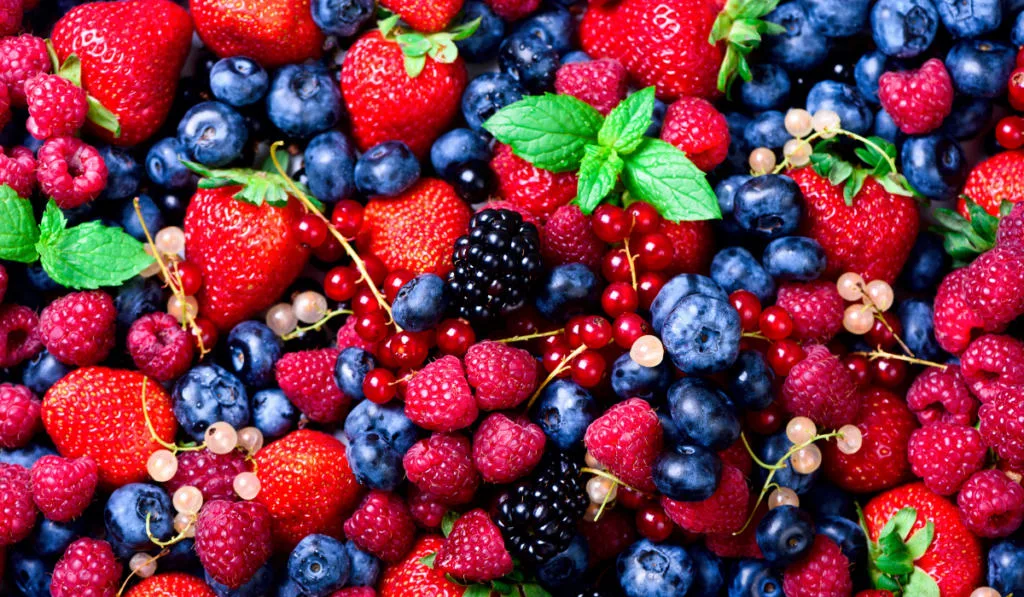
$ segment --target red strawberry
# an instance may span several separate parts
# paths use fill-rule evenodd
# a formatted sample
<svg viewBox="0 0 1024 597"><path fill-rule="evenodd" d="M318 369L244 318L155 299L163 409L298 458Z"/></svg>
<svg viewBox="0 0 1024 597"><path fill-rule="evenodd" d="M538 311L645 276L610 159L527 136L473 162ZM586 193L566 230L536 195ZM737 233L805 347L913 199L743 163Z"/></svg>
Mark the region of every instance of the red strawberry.
<svg viewBox="0 0 1024 597"><path fill-rule="evenodd" d="M571 172L554 173L539 169L514 154L509 146L500 144L496 147L490 166L497 176L499 194L507 201L526 210L543 220L549 217L561 206L566 204L576 196L577 184L577 175Z"/></svg>
<svg viewBox="0 0 1024 597"><path fill-rule="evenodd" d="M33 500L42 513L49 519L58 522L67 522L81 515L92 500L98 481L98 471L96 463L88 456L72 460L50 455L45 455L35 462L31 469L32 493Z"/></svg>
<svg viewBox="0 0 1024 597"><path fill-rule="evenodd" d="M366 150L382 141L397 140L404 142L419 158L425 156L434 140L443 132L457 114L467 78L466 70L462 58L456 58L454 62L444 64L428 57L422 71L415 77L410 77L405 70L402 48L396 42L385 39L379 31L371 31L359 39L346 53L343 64L341 88L352 124L352 132L361 150Z"/></svg>
<svg viewBox="0 0 1024 597"><path fill-rule="evenodd" d="M847 597L851 594L853 585L850 573L850 562L836 543L824 535L819 534L815 538L810 550L804 557L786 567L783 580L783 592L788 597Z"/></svg>
<svg viewBox="0 0 1024 597"><path fill-rule="evenodd" d="M117 117L121 133L116 138L106 130L93 127L94 132L107 140L120 145L135 145L149 138L164 122L173 101L180 72L191 47L192 23L187 11L169 0L130 0L119 2L90 2L73 8L58 21L53 30L52 42L62 63L72 53L81 59L83 88Z"/></svg>
<svg viewBox="0 0 1024 597"><path fill-rule="evenodd" d="M405 393L405 412L407 417L419 426L432 431L450 432L467 427L475 421L479 411L471 391L461 364L457 357L448 355L429 364L418 372L408 381Z"/></svg>
<svg viewBox="0 0 1024 597"><path fill-rule="evenodd" d="M426 33L432 33L444 30L462 8L464 0L382 0L380 4L398 15L416 31Z"/></svg>
<svg viewBox="0 0 1024 597"><path fill-rule="evenodd" d="M513 562L511 556L506 548L500 531L484 510L474 509L458 518L443 545L439 548L435 562L435 567L459 579L474 582L485 582L499 578L513 571Z"/></svg>
<svg viewBox="0 0 1024 597"><path fill-rule="evenodd" d="M967 268L959 268L946 275L936 291L933 317L935 338L942 348L954 354L962 353L970 343L975 331L983 327L983 322L980 316L971 309L967 303L968 287L964 284L967 277Z"/></svg>
<svg viewBox="0 0 1024 597"><path fill-rule="evenodd" d="M929 489L941 495L951 495L959 491L964 482L984 466L987 449L978 430L972 427L944 422L937 422L912 432L908 445L908 458L914 474L922 479Z"/></svg>
<svg viewBox="0 0 1024 597"><path fill-rule="evenodd" d="M913 575L924 573L937 583L941 597L966 597L983 582L983 555L978 541L961 522L957 509L953 504L929 490L921 482L896 488L874 498L864 507L864 518L868 534L871 559L876 560L883 555L895 551L900 564L907 573ZM880 535L896 532L900 536L911 539L930 522L934 525L934 537L920 556L915 558L904 549L886 550L880 540ZM876 587L895 589L893 585L883 587L880 583L882 575L873 564L872 574Z"/></svg>
<svg viewBox="0 0 1024 597"><path fill-rule="evenodd" d="M788 173L800 187L805 200L805 213L802 225L805 234L818 241L825 250L828 265L824 276L834 278L846 272L856 272L868 280L880 279L892 283L902 268L916 239L919 225L919 218L914 198L889 193L871 177L867 178L849 207L845 202L842 188L832 184L808 166Z"/></svg>
<svg viewBox="0 0 1024 597"><path fill-rule="evenodd" d="M605 116L627 95L628 85L626 70L618 61L609 59L601 59L583 62L564 64L556 72L554 87L558 94L573 96L591 105Z"/></svg>
<svg viewBox="0 0 1024 597"><path fill-rule="evenodd" d="M481 410L497 410L514 408L529 398L539 383L539 367L537 361L529 351L502 343L490 341L483 341L471 346L466 353L464 360L467 379L476 392L476 401Z"/></svg>
<svg viewBox="0 0 1024 597"><path fill-rule="evenodd" d="M189 5L198 33L204 44L221 57L244 56L254 59L268 69L291 63L297 63L320 56L324 39L324 35L313 20L309 0L193 0Z"/></svg>
<svg viewBox="0 0 1024 597"><path fill-rule="evenodd" d="M407 476L421 491L431 494L444 503L454 505L469 503L475 494L480 482L479 474L474 467L471 455L471 444L466 437L456 434L435 434L412 445L403 457L403 465Z"/></svg>
<svg viewBox="0 0 1024 597"><path fill-rule="evenodd" d="M884 73L880 76L878 95L882 106L901 130L907 134L921 134L930 132L940 126L945 118L952 110L954 95L953 85L949 74L941 60L933 58L927 61L917 70Z"/></svg>
<svg viewBox="0 0 1024 597"><path fill-rule="evenodd" d="M981 537L1005 537L1015 532L1024 521L1024 488L1002 471L992 469L976 472L963 486L957 498L957 502L963 522L973 533Z"/></svg>
<svg viewBox="0 0 1024 597"><path fill-rule="evenodd" d="M275 546L288 550L310 533L321 533L337 537L341 535L341 524L359 499L360 488L348 464L344 446L332 436L311 430L298 430L268 445L257 453L256 462L261 488L256 500L266 506L271 515Z"/></svg>
<svg viewBox="0 0 1024 597"><path fill-rule="evenodd" d="M1007 151L995 155L977 164L969 174L962 193L983 208L990 214L998 216L1001 204L1005 201L1016 203L1024 199L1024 151ZM969 218L966 201L962 196L958 201L958 211L964 218Z"/></svg>
<svg viewBox="0 0 1024 597"><path fill-rule="evenodd" d="M233 502L221 500L214 500L204 504L196 521L195 536L195 549L205 570L215 581L235 590L249 581L271 556L271 526L270 515L266 507L258 502Z"/></svg>
<svg viewBox="0 0 1024 597"><path fill-rule="evenodd" d="M348 410L350 399L341 392L334 377L334 366L341 351L332 347L284 354L275 365L275 377L278 384L289 400L305 415L312 421L320 423L335 423L343 419Z"/></svg>
<svg viewBox="0 0 1024 597"><path fill-rule="evenodd" d="M129 483L145 481L148 477L146 466L149 455L162 447L147 427L143 411L142 391L145 384L145 406L153 430L162 442L173 442L178 425L173 415L170 396L161 386L138 372L96 367L84 367L71 372L49 389L43 400L42 415L44 426L59 452L66 458L90 457L97 463L100 486L108 490Z"/></svg>
<svg viewBox="0 0 1024 597"><path fill-rule="evenodd" d="M586 431L584 442L590 454L624 482L643 491L654 491L652 467L662 449L663 431L657 415L646 400L638 398L631 398L613 406L591 424Z"/></svg>
<svg viewBox="0 0 1024 597"><path fill-rule="evenodd" d="M461 597L465 591L464 587L448 579L443 572L435 567L429 567L421 561L424 557L436 553L445 541L438 535L425 535L419 539L405 558L401 561L391 565L385 569L379 586L380 593L379 597Z"/></svg>
<svg viewBox="0 0 1024 597"><path fill-rule="evenodd" d="M666 141L686 153L688 158L701 170L709 172L725 160L729 151L730 137L728 125L724 116L707 100L697 97L682 97L667 108L660 136L662 140Z"/></svg>
<svg viewBox="0 0 1024 597"><path fill-rule="evenodd" d="M723 465L718 488L708 499L698 502L683 502L675 501L663 496L660 502L666 514L678 525L685 530L694 533L732 533L740 530L746 520L749 511L750 491L741 471L730 465Z"/></svg>
<svg viewBox="0 0 1024 597"><path fill-rule="evenodd" d="M192 575L178 572L171 572L156 575L143 580L126 593L124 597L181 597L185 595L192 597L216 597L216 593L206 583Z"/></svg>

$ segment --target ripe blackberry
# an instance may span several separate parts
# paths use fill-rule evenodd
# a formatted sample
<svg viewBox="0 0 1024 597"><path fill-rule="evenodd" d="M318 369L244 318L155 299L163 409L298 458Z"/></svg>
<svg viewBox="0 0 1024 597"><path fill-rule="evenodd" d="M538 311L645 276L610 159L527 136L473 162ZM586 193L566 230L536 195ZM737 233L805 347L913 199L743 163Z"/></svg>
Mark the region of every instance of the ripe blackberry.
<svg viewBox="0 0 1024 597"><path fill-rule="evenodd" d="M475 214L471 221L469 234L462 236L456 241L453 256L454 269L449 275L447 282L456 314L478 324L486 324L520 307L527 301L532 288L537 285L542 266L538 231L535 225L524 222L520 214L506 209L486 209Z"/></svg>
<svg viewBox="0 0 1024 597"><path fill-rule="evenodd" d="M584 514L589 503L579 468L569 455L556 452L547 455L530 479L514 486L499 497L496 523L504 536L513 556L531 565L539 565L566 549L576 534L577 525Z"/></svg>

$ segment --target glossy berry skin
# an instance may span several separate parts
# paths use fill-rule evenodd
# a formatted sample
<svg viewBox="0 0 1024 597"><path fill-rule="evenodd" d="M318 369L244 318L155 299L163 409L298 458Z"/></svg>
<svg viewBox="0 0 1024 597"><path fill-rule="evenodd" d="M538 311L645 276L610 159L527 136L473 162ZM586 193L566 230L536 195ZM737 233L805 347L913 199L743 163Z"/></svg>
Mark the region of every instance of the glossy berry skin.
<svg viewBox="0 0 1024 597"><path fill-rule="evenodd" d="M327 203L335 203L353 195L355 188L353 169L356 161L356 151L353 143L340 131L328 131L314 137L306 147L303 161L307 179L307 184L314 196ZM355 236L343 233L346 237Z"/></svg>
<svg viewBox="0 0 1024 597"><path fill-rule="evenodd" d="M54 75L39 74L25 82L25 95L30 115L25 127L37 140L57 136L72 136L84 125L88 108L84 91L65 78Z"/></svg>
<svg viewBox="0 0 1024 597"><path fill-rule="evenodd" d="M946 135L935 134L910 138L905 141L901 150L901 158L908 181L920 192L926 196L941 199L951 198L960 190L967 177L967 161L963 150L958 142Z"/></svg>
<svg viewBox="0 0 1024 597"><path fill-rule="evenodd" d="M666 319L662 333L662 338L667 353L681 370L690 374L709 373L724 370L735 361L739 351L740 327L739 316L727 302L700 295L691 295L680 302Z"/></svg>
<svg viewBox="0 0 1024 597"><path fill-rule="evenodd" d="M279 438L292 430L298 421L300 414L298 410L287 398L284 393L277 389L267 389L256 392L252 398L252 420L255 427L260 430L266 440Z"/></svg>
<svg viewBox="0 0 1024 597"><path fill-rule="evenodd" d="M206 583L192 575L180 572L165 572L142 580L125 594L126 597L174 597L178 595L186 594L196 597L214 597L218 594Z"/></svg>
<svg viewBox="0 0 1024 597"><path fill-rule="evenodd" d="M334 79L326 69L318 65L288 65L277 71L271 83L267 98L267 112L272 123L285 134L294 137L308 137L331 128L343 114L342 97Z"/></svg>
<svg viewBox="0 0 1024 597"><path fill-rule="evenodd" d="M386 141L371 148L360 156L356 162L354 171L355 183L358 190L365 195L393 196L402 193L415 183L420 173L419 163L407 145L399 141Z"/></svg>
<svg viewBox="0 0 1024 597"><path fill-rule="evenodd" d="M826 536L818 534L814 539L810 550L806 557L787 566L783 579L783 590L787 596L800 597L828 594L847 594L852 592L852 582L850 570L850 563L836 544Z"/></svg>
<svg viewBox="0 0 1024 597"><path fill-rule="evenodd" d="M217 167L226 165L239 157L248 139L248 129L241 115L228 105L220 102L201 102L188 110L178 125L178 137L188 153L197 162L210 167Z"/></svg>
<svg viewBox="0 0 1024 597"><path fill-rule="evenodd" d="M762 258L765 269L773 278L783 280L810 281L818 278L826 267L826 255L820 244L816 241L806 237L795 236L779 238L771 242L766 248Z"/></svg>
<svg viewBox="0 0 1024 597"><path fill-rule="evenodd" d="M37 178L42 191L53 198L59 207L69 209L85 205L100 195L105 185L108 172L102 158L96 149L76 138L68 137L55 137L47 140L37 152Z"/></svg>
<svg viewBox="0 0 1024 597"><path fill-rule="evenodd" d="M0 525L0 545L6 546L15 544L27 538L31 533L36 521L37 515L36 508L33 502L31 492L31 478L28 470L16 464L0 463L0 487L3 491L0 498L0 503L6 515Z"/></svg>
<svg viewBox="0 0 1024 597"><path fill-rule="evenodd" d="M498 60L500 68L521 86L532 93L538 93L551 90L554 84L556 70L558 66L557 52L541 38L520 33L515 33L504 40L498 50Z"/></svg>
<svg viewBox="0 0 1024 597"><path fill-rule="evenodd" d="M591 394L575 383L565 380L555 380L544 389L531 413L531 420L541 427L550 442L555 446L564 450L582 440L588 427L597 415L597 406Z"/></svg>
<svg viewBox="0 0 1024 597"><path fill-rule="evenodd" d="M195 537L195 548L206 573L219 583L231 588L239 588L255 575L271 556L271 522L267 507L257 502L231 502L223 500L213 500L204 504L196 522Z"/></svg>
<svg viewBox="0 0 1024 597"><path fill-rule="evenodd" d="M735 192L734 199L733 216L743 229L766 239L772 239L791 234L796 231L801 212L801 194L800 189L790 176L770 174L753 178L740 186Z"/></svg>
<svg viewBox="0 0 1024 597"><path fill-rule="evenodd" d="M861 134L868 133L873 121L873 114L866 101L855 88L843 83L832 80L823 80L813 86L807 96L807 110L813 114L820 110L833 110L839 115L841 124L844 129Z"/></svg>
<svg viewBox="0 0 1024 597"><path fill-rule="evenodd" d="M54 567L51 588L53 597L72 597L78 595L115 595L119 585L122 567L115 557L110 545L106 541L83 538L73 543Z"/></svg>
<svg viewBox="0 0 1024 597"><path fill-rule="evenodd" d="M756 351L742 350L733 366L728 370L729 382L727 387L729 395L734 396L742 408L753 410L760 410L770 405L774 398L772 387L775 376L763 355Z"/></svg>
<svg viewBox="0 0 1024 597"><path fill-rule="evenodd" d="M737 562L735 573L728 587L728 597L738 597L742 595L756 595L760 597L782 597L782 575L762 559L742 559Z"/></svg>
<svg viewBox="0 0 1024 597"><path fill-rule="evenodd" d="M932 3L922 0L884 0L873 7L871 13L871 32L877 47L886 55L901 58L908 58L918 55L929 47L935 36L939 20L939 16ZM915 26L908 26L911 21Z"/></svg>
<svg viewBox="0 0 1024 597"><path fill-rule="evenodd" d="M741 81L740 86L740 98L744 105L754 110L765 110L780 109L788 98L791 88L790 78L785 69L773 64L760 64L752 67L753 77L751 81Z"/></svg>
<svg viewBox="0 0 1024 597"><path fill-rule="evenodd" d="M345 585L349 581L351 564L345 544L331 537L319 534L314 534L306 537L294 548L288 558L287 569L289 579L308 594L329 594Z"/></svg>
<svg viewBox="0 0 1024 597"><path fill-rule="evenodd" d="M33 500L48 519L57 522L68 522L82 514L92 500L98 482L97 465L89 456L73 460L60 458L55 456L44 456L34 463L31 470L32 490Z"/></svg>
<svg viewBox="0 0 1024 597"><path fill-rule="evenodd" d="M4 36L0 43L0 62L5 67L0 69L0 85L7 87L10 95L10 102L15 106L25 106L24 84L26 80L38 74L49 72L51 68L51 62L46 50L45 39L29 34Z"/></svg>
<svg viewBox="0 0 1024 597"><path fill-rule="evenodd" d="M174 515L170 496L163 488L146 483L131 483L119 488L112 493L105 505L103 517L107 534L113 544L119 551L144 549L149 543L147 532L162 540L168 540L174 533L172 524ZM147 516L150 522L147 531Z"/></svg>
<svg viewBox="0 0 1024 597"><path fill-rule="evenodd" d="M344 0L343 4L328 0L311 0L312 19L324 34L337 36L341 38L353 36L374 16L374 4L368 0Z"/></svg>
<svg viewBox="0 0 1024 597"><path fill-rule="evenodd" d="M247 393L241 381L225 369L215 364L203 364L192 369L175 384L173 394L175 415L185 432L197 442L203 441L207 428L214 423L224 420L236 428L241 428L248 423L250 416L250 408Z"/></svg>
<svg viewBox="0 0 1024 597"><path fill-rule="evenodd" d="M680 274L668 281L658 293L650 308L652 328L657 332L661 332L667 318L686 297L693 295L704 295L724 302L728 301L728 295L715 281L705 276L694 274Z"/></svg>
<svg viewBox="0 0 1024 597"><path fill-rule="evenodd" d="M445 540L440 535L428 535L420 536L409 552L403 559L388 566L384 571L379 589L379 597L399 597L419 594L437 597L460 597L465 589L447 578L442 571L425 565L421 560L426 556L437 552Z"/></svg>
<svg viewBox="0 0 1024 597"><path fill-rule="evenodd" d="M1021 573L1021 569L1018 565L1024 555L1024 547L1017 541L1011 539L995 542L988 551L987 562L987 574L986 578L988 585L1001 593L1018 590L1024 586L1024 577Z"/></svg>
<svg viewBox="0 0 1024 597"><path fill-rule="evenodd" d="M693 562L684 547L668 544L654 544L646 538L633 544L618 557L616 568L620 582L627 597L649 597L655 595L685 594L693 582Z"/></svg>
<svg viewBox="0 0 1024 597"><path fill-rule="evenodd" d="M884 73L879 80L879 96L882 107L893 119L903 133L914 135L931 132L939 127L952 110L954 94L951 78L943 63L938 58L926 61L918 70Z"/></svg>
<svg viewBox="0 0 1024 597"><path fill-rule="evenodd" d="M1015 65L1015 50L1007 44L976 40L963 40L954 45L945 58L945 63L957 92L973 97L995 98L1007 90L1007 85Z"/></svg>
<svg viewBox="0 0 1024 597"><path fill-rule="evenodd" d="M221 0L202 0L189 8L198 33L204 44L220 57L247 56L268 69L319 57L324 36L313 20L309 0L293 3L283 1L232 3Z"/></svg>
<svg viewBox="0 0 1024 597"><path fill-rule="evenodd" d="M666 360L654 367L646 367L633 362L628 353L622 355L613 363L610 373L610 378L613 390L621 399L636 397L651 401L667 389L672 379L671 369Z"/></svg>
<svg viewBox="0 0 1024 597"><path fill-rule="evenodd" d="M790 71L805 72L818 66L826 59L829 49L829 41L810 22L802 3L795 4L787 3L781 5L766 16L766 20L782 26L787 30L778 36L774 36L768 39L766 45L773 64L777 64Z"/></svg>
<svg viewBox="0 0 1024 597"><path fill-rule="evenodd" d="M210 71L210 87L213 94L218 100L235 107L247 106L256 103L266 95L269 85L269 77L266 70L255 61L242 55L218 60Z"/></svg>
<svg viewBox="0 0 1024 597"><path fill-rule="evenodd" d="M797 507L786 505L769 510L757 527L756 537L758 545L768 563L784 566L797 560L809 551L814 541L814 526L809 514Z"/></svg>
<svg viewBox="0 0 1024 597"><path fill-rule="evenodd" d="M627 72L619 62L611 59L602 59L575 63L564 63L556 70L554 85L556 93L573 96L589 104L606 116L627 95Z"/></svg>
<svg viewBox="0 0 1024 597"><path fill-rule="evenodd" d="M194 175L180 161L189 159L189 154L183 143L175 137L168 137L157 142L148 151L145 161L145 166L148 177L153 183L167 188L178 189L188 186L190 182L194 180Z"/></svg>
<svg viewBox="0 0 1024 597"><path fill-rule="evenodd" d="M786 467L776 471L773 481L784 487L791 489L799 495L803 495L812 490L819 475L819 470L809 473L798 473L787 463ZM788 438L784 430L767 437L759 450L758 455L762 461L773 464L779 461L794 445ZM757 479L764 476L764 472L758 472Z"/></svg>
<svg viewBox="0 0 1024 597"><path fill-rule="evenodd" d="M724 393L705 381L698 378L686 378L675 383L668 389L668 400L673 420L681 431L694 442L713 450L725 449L739 438L740 423L731 400Z"/></svg>
<svg viewBox="0 0 1024 597"><path fill-rule="evenodd" d="M272 384L274 377L274 365L283 353L283 343L279 337L264 324L254 321L245 321L233 327L227 338L227 347L230 357L228 364L232 373L245 385L252 388L262 388Z"/></svg>
<svg viewBox="0 0 1024 597"><path fill-rule="evenodd" d="M653 469L653 480L659 492L671 499L679 501L700 501L710 498L717 488L721 474L722 464L720 458L713 452L703 447L695 445L678 445L673 449L664 451L655 462Z"/></svg>
<svg viewBox="0 0 1024 597"><path fill-rule="evenodd" d="M461 111L467 123L471 129L478 132L482 130L482 124L491 116L500 109L521 99L527 93L514 78L504 73L484 73L470 81L461 97Z"/></svg>
<svg viewBox="0 0 1024 597"><path fill-rule="evenodd" d="M41 428L40 413L41 404L29 388L25 386L3 383L0 387L0 440L0 446L7 449L24 447Z"/></svg>

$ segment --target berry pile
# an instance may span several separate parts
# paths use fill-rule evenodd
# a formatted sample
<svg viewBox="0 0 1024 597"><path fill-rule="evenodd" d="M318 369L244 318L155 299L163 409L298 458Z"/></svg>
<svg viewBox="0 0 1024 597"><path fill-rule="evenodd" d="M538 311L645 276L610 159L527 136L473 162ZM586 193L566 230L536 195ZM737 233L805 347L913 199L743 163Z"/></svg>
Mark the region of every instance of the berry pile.
<svg viewBox="0 0 1024 597"><path fill-rule="evenodd" d="M46 597L997 597L1024 591L1024 1L1004 0L381 0L0 0L0 595Z"/></svg>

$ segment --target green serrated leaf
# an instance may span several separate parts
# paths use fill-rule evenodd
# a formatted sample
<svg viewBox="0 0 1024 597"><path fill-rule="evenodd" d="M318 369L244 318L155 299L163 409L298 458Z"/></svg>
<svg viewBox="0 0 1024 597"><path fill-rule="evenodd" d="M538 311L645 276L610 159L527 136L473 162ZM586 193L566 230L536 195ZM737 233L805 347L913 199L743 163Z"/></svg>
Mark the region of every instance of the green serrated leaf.
<svg viewBox="0 0 1024 597"><path fill-rule="evenodd" d="M585 154L579 170L576 202L585 215L590 215L614 187L619 175L623 168L623 161L612 148L590 145L585 148Z"/></svg>
<svg viewBox="0 0 1024 597"><path fill-rule="evenodd" d="M888 576L879 576L874 583L876 588L888 591L894 594L898 594L901 589L901 585L894 579Z"/></svg>
<svg viewBox="0 0 1024 597"><path fill-rule="evenodd" d="M811 154L810 159L811 167L819 176L828 177L833 168L834 164L838 159L827 153L820 153L816 151Z"/></svg>
<svg viewBox="0 0 1024 597"><path fill-rule="evenodd" d="M671 221L719 219L721 214L717 199L706 179L705 174L694 165L680 150L661 140L647 138L635 152L626 157L623 172L623 181L631 196L649 203L656 208L663 217Z"/></svg>
<svg viewBox="0 0 1024 597"><path fill-rule="evenodd" d="M501 580L492 580L491 583L491 588L499 593L503 595L512 595L516 589L515 585Z"/></svg>
<svg viewBox="0 0 1024 597"><path fill-rule="evenodd" d="M7 260L25 263L32 263L39 257L35 247L40 235L39 227L36 223L31 203L27 200L19 198L13 189L6 185L0 185L0 260Z"/></svg>
<svg viewBox="0 0 1024 597"><path fill-rule="evenodd" d="M63 212L51 197L45 206L39 226L39 242L43 244L52 244L55 240L67 227L67 220Z"/></svg>
<svg viewBox="0 0 1024 597"><path fill-rule="evenodd" d="M136 275L153 262L153 257L145 252L144 245L119 228L106 227L97 222L89 222L60 232L50 244L40 242L37 246L43 268L54 281L66 287L78 289L94 289L104 286L116 286Z"/></svg>
<svg viewBox="0 0 1024 597"><path fill-rule="evenodd" d="M847 206L852 206L856 196L860 191L868 175L867 171L859 168L854 168L844 187L844 201Z"/></svg>
<svg viewBox="0 0 1024 597"><path fill-rule="evenodd" d="M115 138L120 137L121 133L121 128L117 116L111 111L104 106L95 98L87 94L87 104L88 108L87 115L87 120L106 130L110 131Z"/></svg>
<svg viewBox="0 0 1024 597"><path fill-rule="evenodd" d="M786 32L786 28L779 24L767 21L759 21L759 29L762 35L780 35Z"/></svg>
<svg viewBox="0 0 1024 597"><path fill-rule="evenodd" d="M741 0L736 7L736 18L742 18L746 19L759 18L769 13L775 9L779 3L779 0Z"/></svg>
<svg viewBox="0 0 1024 597"><path fill-rule="evenodd" d="M523 596L524 597L551 597L551 594L539 584L528 583L520 586Z"/></svg>
<svg viewBox="0 0 1024 597"><path fill-rule="evenodd" d="M928 521L924 528L917 530L906 542L906 545L909 557L914 561L922 557L931 544L934 538L935 526L932 521Z"/></svg>
<svg viewBox="0 0 1024 597"><path fill-rule="evenodd" d="M895 557L883 556L875 559L875 567L886 575L895 576L909 574L913 569L912 561L907 557Z"/></svg>
<svg viewBox="0 0 1024 597"><path fill-rule="evenodd" d="M275 152L279 164L281 164L282 168L287 168L290 161L290 156L287 150L282 147L278 147ZM277 169L274 163L272 156L268 154L262 163L260 169L263 172L275 174L277 173Z"/></svg>
<svg viewBox="0 0 1024 597"><path fill-rule="evenodd" d="M459 25L453 28L449 32L452 40L459 41L467 38L473 35L477 31L482 20L482 17L477 17L476 19Z"/></svg>
<svg viewBox="0 0 1024 597"><path fill-rule="evenodd" d="M463 597L490 597L491 593L491 589L490 586L480 584L468 585L463 593Z"/></svg>
<svg viewBox="0 0 1024 597"><path fill-rule="evenodd" d="M833 160L827 176L830 183L837 186L841 184L849 178L853 173L853 168L851 164L842 160L837 159Z"/></svg>
<svg viewBox="0 0 1024 597"><path fill-rule="evenodd" d="M484 123L483 127L500 141L510 146L515 154L539 168L555 172L577 170L584 155L584 146L594 143L604 118L591 106L571 96L547 94L542 96L530 96L499 110Z"/></svg>
<svg viewBox="0 0 1024 597"><path fill-rule="evenodd" d="M994 238L999 224L999 219L989 214L986 210L976 203L972 201L967 201L966 206L970 221L971 228L980 236L986 238Z"/></svg>
<svg viewBox="0 0 1024 597"><path fill-rule="evenodd" d="M728 39L730 43L745 47L757 44L761 41L761 36L757 27L756 22L745 19L735 21L730 31Z"/></svg>
<svg viewBox="0 0 1024 597"><path fill-rule="evenodd" d="M874 176L875 179L888 193L900 196L912 197L915 193L910 187L909 182L900 174L890 173L884 176Z"/></svg>
<svg viewBox="0 0 1024 597"><path fill-rule="evenodd" d="M923 570L920 568L915 568L903 590L903 597L940 597L940 590L935 580Z"/></svg>
<svg viewBox="0 0 1024 597"><path fill-rule="evenodd" d="M437 554L438 553L434 552L423 557L419 560L421 564L429 568L433 569L434 567Z"/></svg>
<svg viewBox="0 0 1024 597"><path fill-rule="evenodd" d="M444 516L441 523L441 529L444 536L447 537L451 532L456 522L460 516L458 512L452 511L447 511Z"/></svg>
<svg viewBox="0 0 1024 597"><path fill-rule="evenodd" d="M908 536L913 526L917 519L917 513L916 509L909 507L905 507L900 510L894 515L890 521L893 525L893 532L897 533L904 541Z"/></svg>
<svg viewBox="0 0 1024 597"><path fill-rule="evenodd" d="M717 76L717 87L719 91L726 93L727 98L731 98L731 94L732 84L738 75L739 64L741 60L745 60L736 47L732 46L728 46Z"/></svg>
<svg viewBox="0 0 1024 597"><path fill-rule="evenodd" d="M644 135L651 123L655 101L655 88L651 86L633 93L617 105L607 116L597 135L598 145L614 149L619 155L627 155L635 150L644 139Z"/></svg>

